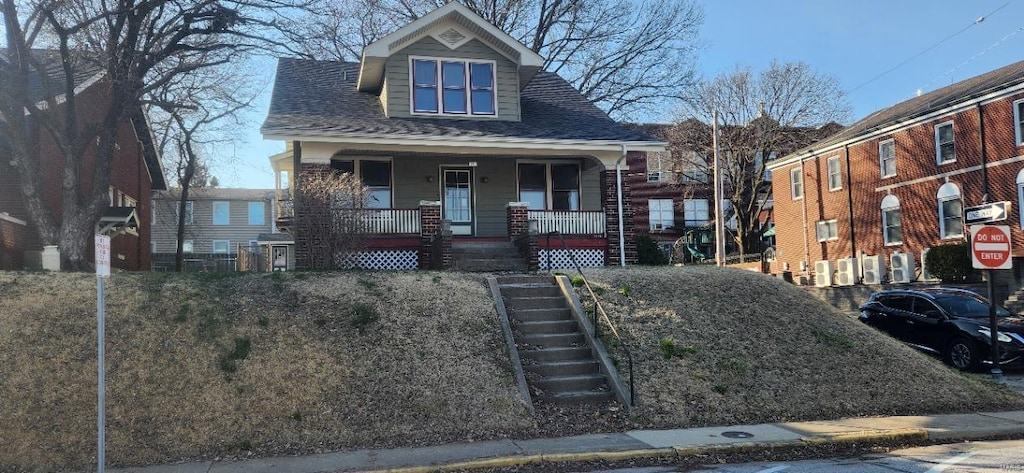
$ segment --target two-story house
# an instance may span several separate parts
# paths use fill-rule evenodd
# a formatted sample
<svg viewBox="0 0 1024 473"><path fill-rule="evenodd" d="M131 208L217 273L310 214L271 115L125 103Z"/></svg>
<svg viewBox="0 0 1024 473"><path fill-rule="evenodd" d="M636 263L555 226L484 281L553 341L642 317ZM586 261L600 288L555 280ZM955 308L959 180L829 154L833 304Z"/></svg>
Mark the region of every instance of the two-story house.
<svg viewBox="0 0 1024 473"><path fill-rule="evenodd" d="M274 211L274 189L192 188L189 192L185 207L183 249L190 268L221 269L234 269L234 264L240 249L254 251L275 232ZM167 269L173 267L177 246L177 237L180 188L155 193L152 216L154 223L152 247L154 268Z"/></svg>
<svg viewBox="0 0 1024 473"><path fill-rule="evenodd" d="M776 255L783 267L797 274L814 275L817 285L914 281L928 274L925 267L922 275L922 255L930 248L947 243L964 242L969 232L964 223L964 208L988 202L1011 201L1011 211L1004 223L1012 227L1012 256L1017 259L1024 256L1024 223L1020 211L1024 198L1024 62L1019 62L901 102L873 113L839 133L770 164L774 175L775 217L778 248Z"/></svg>
<svg viewBox="0 0 1024 473"><path fill-rule="evenodd" d="M122 120L117 129L117 138L109 179L109 207L100 220L98 230L119 228L111 242L111 267L126 270L148 270L150 266L150 219L152 191L165 188L165 180L147 120L139 108L129 119ZM10 159L0 159L0 269L42 268L56 270L61 268L58 246L45 246L33 224L23 195L19 170ZM33 122L33 132L40 136L36 167L39 171L45 210L59 223L63 209L62 196L62 171L65 165L53 139L44 128ZM90 122L86 117L110 102L102 69L83 64L75 64L74 91L80 124ZM52 84L64 84L60 55L52 51L36 50L32 52L45 66L46 78L36 72L31 78L33 99L40 103L49 97L59 104L66 103L64 97L52 89ZM95 150L88 148L78 169L82 189L89 189L95 161ZM9 145L0 134L0 157L7 156ZM90 254L94 245L90 242L87 247ZM0 58L0 69L6 65Z"/></svg>
<svg viewBox="0 0 1024 473"><path fill-rule="evenodd" d="M586 265L622 264L635 260L628 186L618 178L627 170L626 155L632 151L662 151L665 143L620 126L556 74L543 71L543 58L457 2L450 2L364 48L360 62L280 59L268 117L261 128L264 138L288 141L290 150L274 160L276 170L293 176L325 170L356 173L370 190L374 233L388 238L374 238L363 259L365 268L430 268L428 241L443 233L440 222L454 235L454 246L482 240L505 241L533 231L541 234L556 230L567 236L571 252ZM288 228L295 233L298 263L301 268L310 250L300 228ZM550 250L558 266L568 265L568 253L554 241L549 248L537 248L540 255Z"/></svg>

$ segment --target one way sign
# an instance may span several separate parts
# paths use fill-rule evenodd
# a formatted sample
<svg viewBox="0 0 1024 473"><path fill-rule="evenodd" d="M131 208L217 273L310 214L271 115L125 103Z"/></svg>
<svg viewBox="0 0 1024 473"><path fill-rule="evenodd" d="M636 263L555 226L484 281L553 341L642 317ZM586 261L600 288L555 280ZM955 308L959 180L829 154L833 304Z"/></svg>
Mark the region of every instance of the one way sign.
<svg viewBox="0 0 1024 473"><path fill-rule="evenodd" d="M984 204L973 207L966 208L964 214L964 224L969 225L1005 220L1010 211L1010 202L1007 201Z"/></svg>

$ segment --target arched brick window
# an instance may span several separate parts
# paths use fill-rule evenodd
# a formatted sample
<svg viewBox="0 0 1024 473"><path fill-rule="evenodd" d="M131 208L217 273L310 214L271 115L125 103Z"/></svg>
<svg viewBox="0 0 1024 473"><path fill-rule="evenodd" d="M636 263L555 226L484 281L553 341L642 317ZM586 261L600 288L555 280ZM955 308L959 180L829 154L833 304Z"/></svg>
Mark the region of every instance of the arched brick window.
<svg viewBox="0 0 1024 473"><path fill-rule="evenodd" d="M1018 192L1018 206L1020 217L1019 217L1021 228L1024 229L1024 168L1018 174L1016 178L1016 184Z"/></svg>
<svg viewBox="0 0 1024 473"><path fill-rule="evenodd" d="M897 245L902 243L902 233L900 203L899 199L894 195L887 195L881 202L883 237L885 245Z"/></svg>
<svg viewBox="0 0 1024 473"><path fill-rule="evenodd" d="M960 190L956 184L947 182L940 187L937 193L940 238L945 239L963 238L962 201Z"/></svg>

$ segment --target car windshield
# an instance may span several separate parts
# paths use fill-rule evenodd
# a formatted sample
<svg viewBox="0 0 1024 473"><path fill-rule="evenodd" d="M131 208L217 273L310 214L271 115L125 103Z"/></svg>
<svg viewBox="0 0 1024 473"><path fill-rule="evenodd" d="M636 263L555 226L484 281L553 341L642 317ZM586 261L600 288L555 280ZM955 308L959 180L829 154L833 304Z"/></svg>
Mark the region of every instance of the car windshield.
<svg viewBox="0 0 1024 473"><path fill-rule="evenodd" d="M943 295L935 297L935 302L937 303L948 312L957 316L966 317L987 317L989 314L989 305L987 300L978 296L977 298L963 295ZM1004 317L1010 315L1006 309L996 306L996 312L997 316Z"/></svg>

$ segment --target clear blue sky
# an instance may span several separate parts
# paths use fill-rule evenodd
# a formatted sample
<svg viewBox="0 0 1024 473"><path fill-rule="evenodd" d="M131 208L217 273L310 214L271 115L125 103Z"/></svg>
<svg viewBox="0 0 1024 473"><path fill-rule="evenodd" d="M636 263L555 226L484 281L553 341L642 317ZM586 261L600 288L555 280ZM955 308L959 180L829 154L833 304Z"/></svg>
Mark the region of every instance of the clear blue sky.
<svg viewBox="0 0 1024 473"><path fill-rule="evenodd" d="M847 92L853 111L851 121L911 97L919 90L926 92L1024 59L1024 0L697 0L705 10L705 22L700 31L701 47L698 54L698 73L709 78L731 70L737 65L747 65L757 72L774 60L807 62L817 72L833 76ZM274 63L268 60L264 69L267 88L251 119L249 130L234 145L220 148L218 155L236 155L214 170L224 187L274 187L267 156L284 150L283 142L262 141L257 129L267 113ZM652 116L651 121L667 121L669 117Z"/></svg>

